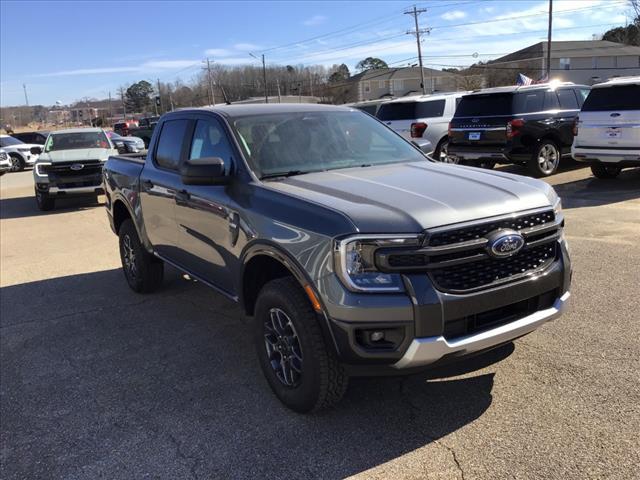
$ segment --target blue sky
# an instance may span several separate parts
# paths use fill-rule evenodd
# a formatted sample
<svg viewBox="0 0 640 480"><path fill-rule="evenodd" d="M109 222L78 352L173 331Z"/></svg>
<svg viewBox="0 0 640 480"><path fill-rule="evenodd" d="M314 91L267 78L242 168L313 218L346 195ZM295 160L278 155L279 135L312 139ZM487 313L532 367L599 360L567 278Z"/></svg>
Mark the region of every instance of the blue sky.
<svg viewBox="0 0 640 480"><path fill-rule="evenodd" d="M345 63L351 68L366 56L377 56L398 67L417 62L416 41L405 31L413 27L413 18L402 13L413 3L398 1L370 2L363 1L337 2L195 2L177 1L111 2L2 1L0 5L0 106L24 104L23 83L27 85L30 104L53 104L57 99L65 103L86 97L106 98L110 90L114 95L118 87L141 79L171 81L180 78L188 82L200 70L202 59L209 57L221 65L258 64L248 53L265 54L268 64L325 64ZM431 34L423 41L423 56L427 66L440 69L447 65L464 66L479 60L489 60L546 39L546 0L433 0L416 3L429 10L420 16L421 27L432 27ZM629 3L624 0L554 0L554 40L585 40L632 19Z"/></svg>

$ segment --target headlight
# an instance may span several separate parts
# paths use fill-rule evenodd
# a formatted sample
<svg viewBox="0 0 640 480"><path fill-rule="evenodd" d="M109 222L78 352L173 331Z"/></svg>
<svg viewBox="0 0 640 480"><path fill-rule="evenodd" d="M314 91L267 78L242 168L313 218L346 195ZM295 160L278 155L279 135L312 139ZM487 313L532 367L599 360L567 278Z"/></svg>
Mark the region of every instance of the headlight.
<svg viewBox="0 0 640 480"><path fill-rule="evenodd" d="M556 215L556 216L562 213L562 204L561 199L562 198L558 197L554 205L554 212Z"/></svg>
<svg viewBox="0 0 640 480"><path fill-rule="evenodd" d="M359 235L336 240L334 246L334 264L336 273L343 283L349 290L359 292L402 292L404 288L400 274L380 272L375 261L375 251L380 248L419 246L419 239L417 235L371 235L363 236Z"/></svg>
<svg viewBox="0 0 640 480"><path fill-rule="evenodd" d="M37 176L43 177L47 177L47 173L43 171L43 167L49 166L52 164L49 162L40 162L35 164L35 172Z"/></svg>

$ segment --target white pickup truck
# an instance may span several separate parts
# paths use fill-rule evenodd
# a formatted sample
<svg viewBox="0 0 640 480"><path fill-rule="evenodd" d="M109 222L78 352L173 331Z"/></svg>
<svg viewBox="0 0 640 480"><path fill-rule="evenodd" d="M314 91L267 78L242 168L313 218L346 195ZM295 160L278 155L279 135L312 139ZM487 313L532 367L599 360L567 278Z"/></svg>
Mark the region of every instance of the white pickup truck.
<svg viewBox="0 0 640 480"><path fill-rule="evenodd" d="M43 148L38 146L32 148L30 152L41 154L34 167L35 198L39 209L45 211L54 209L56 198L74 196L86 196L94 198L103 192L102 185L102 168L108 157L118 153L104 131L99 128L82 128L56 131L50 133Z"/></svg>

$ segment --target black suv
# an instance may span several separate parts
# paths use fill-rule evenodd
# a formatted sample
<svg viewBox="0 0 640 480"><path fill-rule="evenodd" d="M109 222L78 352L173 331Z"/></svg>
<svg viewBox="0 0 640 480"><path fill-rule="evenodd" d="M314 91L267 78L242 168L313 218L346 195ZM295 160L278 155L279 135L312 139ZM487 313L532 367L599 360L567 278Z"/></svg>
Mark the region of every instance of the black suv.
<svg viewBox="0 0 640 480"><path fill-rule="evenodd" d="M535 177L552 175L557 169L562 155L569 155L573 137L572 131L574 121L589 91L589 87L570 83L552 83L527 86L510 86L482 90L462 97L449 127L449 155L454 162L462 161L490 168L497 163L515 163L525 165Z"/></svg>
<svg viewBox="0 0 640 480"><path fill-rule="evenodd" d="M31 132L26 132L16 133L12 134L13 137L27 144L44 145L48 136L49 131L33 131Z"/></svg>

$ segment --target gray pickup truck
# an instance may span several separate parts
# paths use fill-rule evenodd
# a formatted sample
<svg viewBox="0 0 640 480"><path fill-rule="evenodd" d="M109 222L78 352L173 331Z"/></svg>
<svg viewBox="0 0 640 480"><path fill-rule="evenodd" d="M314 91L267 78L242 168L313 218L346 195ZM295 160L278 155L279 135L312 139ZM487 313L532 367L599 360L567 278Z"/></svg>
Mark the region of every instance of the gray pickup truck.
<svg viewBox="0 0 640 480"><path fill-rule="evenodd" d="M112 229L118 235L125 279L135 292L150 292L161 286L165 262L239 303L253 320L252 328L259 362L272 390L286 406L303 413L335 404L344 394L349 376L409 373L479 354L527 334L560 314L569 297L571 266L563 231L564 223L560 200L551 186L535 179L461 166L433 163L418 148L372 117L352 108L296 104L236 105L178 111L163 115L155 129L147 156L110 156L103 171L106 206Z"/></svg>

